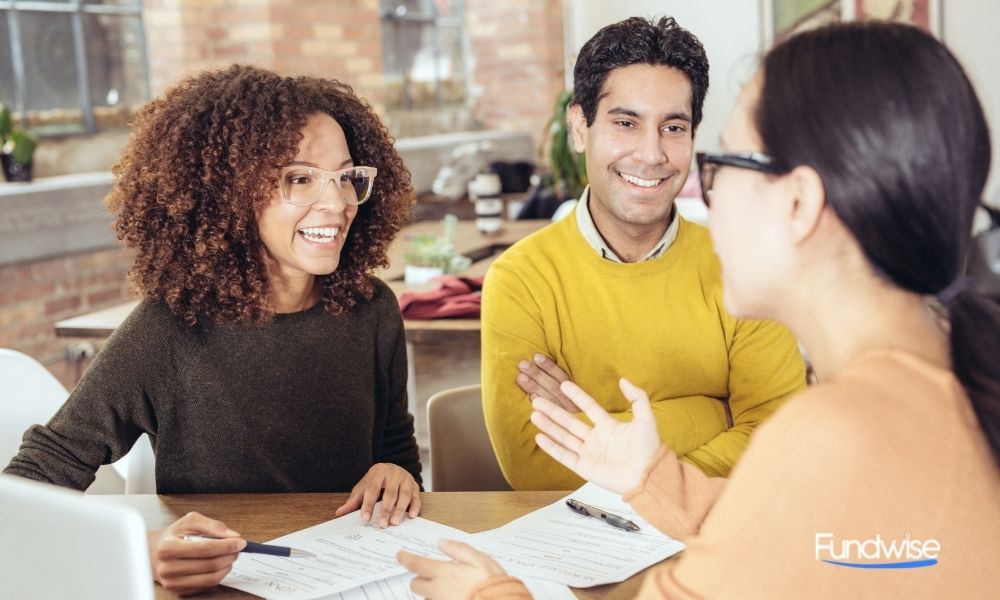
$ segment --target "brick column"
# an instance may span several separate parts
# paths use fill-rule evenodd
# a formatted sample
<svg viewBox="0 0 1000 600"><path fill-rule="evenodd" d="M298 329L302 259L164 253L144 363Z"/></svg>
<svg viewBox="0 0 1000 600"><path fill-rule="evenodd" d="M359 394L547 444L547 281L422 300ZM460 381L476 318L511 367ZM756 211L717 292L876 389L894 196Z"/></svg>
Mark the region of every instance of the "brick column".
<svg viewBox="0 0 1000 600"><path fill-rule="evenodd" d="M81 340L55 337L54 322L132 299L126 275L130 261L128 253L121 249L109 249L20 264L0 265L0 347L11 348L29 355L46 365L63 384L71 389L82 372L83 364L67 360L66 350L70 344ZM90 340L96 346L104 340Z"/></svg>
<svg viewBox="0 0 1000 600"><path fill-rule="evenodd" d="M238 62L255 64L285 74L309 74L337 78L353 86L358 93L377 106L383 98L379 0L144 0L144 14L152 92L155 96L184 76L208 68L216 68Z"/></svg>
<svg viewBox="0 0 1000 600"><path fill-rule="evenodd" d="M557 96L564 86L563 41L563 13L561 0L512 0L501 2L490 0L467 0L467 23L474 69L473 76L473 96L475 117L487 127L529 132L537 143L550 116Z"/></svg>

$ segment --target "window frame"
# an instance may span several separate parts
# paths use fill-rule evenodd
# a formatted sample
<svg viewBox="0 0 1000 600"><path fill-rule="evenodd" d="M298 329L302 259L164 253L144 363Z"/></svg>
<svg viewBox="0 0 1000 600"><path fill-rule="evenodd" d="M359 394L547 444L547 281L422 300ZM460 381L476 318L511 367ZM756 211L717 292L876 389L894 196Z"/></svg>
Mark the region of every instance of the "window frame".
<svg viewBox="0 0 1000 600"><path fill-rule="evenodd" d="M400 14L386 7L386 0L380 0L380 26L388 22L398 27L420 25L431 26L432 32L435 80L435 102L433 106L415 106L407 88L403 87L403 100L400 106L389 106L389 110L407 111L425 109L437 109L457 105L444 102L443 81L441 70L442 53L441 40L441 27L455 27L460 31L463 57L470 56L470 41L465 17L468 5L466 0L462 0L460 15L440 16L435 8L432 0L419 0L425 9L419 12L407 12ZM469 61L463 59L463 89L461 107L470 105L469 91L472 74ZM394 2L397 7L406 0L389 0ZM399 55L399 46L395 45L395 50ZM387 43L383 38L383 46ZM428 7L430 12L425 12Z"/></svg>
<svg viewBox="0 0 1000 600"><path fill-rule="evenodd" d="M10 40L11 61L14 78L13 94L14 102L13 110L19 117L21 127L28 127L28 112L26 105L27 76L25 72L23 48L18 13L54 13L70 15L73 38L72 42L77 79L78 108L82 111L83 129L79 131L67 131L56 133L39 132L44 137L95 134L97 130L89 78L89 69L83 24L85 15L104 15L128 17L138 17L138 41L145 66L146 89L151 90L147 45L141 0L133 0L132 6L93 4L83 0L50 1L24 0L0 0L0 18L6 18Z"/></svg>

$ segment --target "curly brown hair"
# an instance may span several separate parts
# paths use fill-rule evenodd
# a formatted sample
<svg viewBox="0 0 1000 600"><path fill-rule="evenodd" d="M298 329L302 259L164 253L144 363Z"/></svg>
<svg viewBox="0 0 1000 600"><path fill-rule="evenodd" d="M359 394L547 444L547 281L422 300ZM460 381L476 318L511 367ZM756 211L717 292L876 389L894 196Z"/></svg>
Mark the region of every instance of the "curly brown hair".
<svg viewBox="0 0 1000 600"><path fill-rule="evenodd" d="M115 183L104 203L115 215L114 228L120 241L137 252L130 273L130 281L140 296L159 299L191 325L208 322L253 323L269 319L275 313L269 302L269 281L265 265L266 250L258 232L256 212L272 198L278 186L280 168L295 157L307 118L316 113L328 113L343 128L354 163L378 168L371 199L360 207L348 234L338 267L331 275L317 277L326 311L336 315L373 296L372 270L388 266L387 248L407 219L415 199L407 171L384 124L370 106L341 81L306 76L284 77L256 66L236 65L189 77L138 111L124 156L114 168Z"/></svg>

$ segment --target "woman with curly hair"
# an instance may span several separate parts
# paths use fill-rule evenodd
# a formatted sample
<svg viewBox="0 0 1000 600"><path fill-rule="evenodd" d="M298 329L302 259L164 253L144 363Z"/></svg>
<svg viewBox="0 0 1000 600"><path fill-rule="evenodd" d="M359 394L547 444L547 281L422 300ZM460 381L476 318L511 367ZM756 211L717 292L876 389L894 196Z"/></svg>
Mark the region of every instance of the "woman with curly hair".
<svg viewBox="0 0 1000 600"><path fill-rule="evenodd" d="M140 110L108 199L118 237L135 255L130 278L143 300L111 337L63 407L46 426L32 426L6 473L78 489L89 486L98 467L123 457L141 434L148 433L155 449L157 493L308 492L352 492L337 516L359 508L368 522L380 494L384 505L376 520L383 527L419 513L420 462L406 396L407 364L403 324L394 294L371 271L387 265L387 249L405 221L414 199L409 177L387 131L372 109L344 83L312 77L286 77L252 66L234 66L187 79ZM172 591L191 593L214 586L222 579L245 542L222 523L191 513L164 531L149 534L154 577ZM219 540L184 541L184 534L202 534Z"/></svg>

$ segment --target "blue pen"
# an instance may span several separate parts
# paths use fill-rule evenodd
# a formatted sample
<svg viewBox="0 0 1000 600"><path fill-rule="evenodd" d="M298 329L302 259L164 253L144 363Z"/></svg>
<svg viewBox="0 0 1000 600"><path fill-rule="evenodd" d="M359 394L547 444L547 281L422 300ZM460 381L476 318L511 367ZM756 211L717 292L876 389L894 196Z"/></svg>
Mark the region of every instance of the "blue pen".
<svg viewBox="0 0 1000 600"><path fill-rule="evenodd" d="M299 558L314 558L315 554L306 551L283 546L265 544L248 541L246 546L240 551L242 552L263 554L286 557ZM181 538L187 541L197 541L219 539L204 536L194 535L186 535Z"/></svg>

